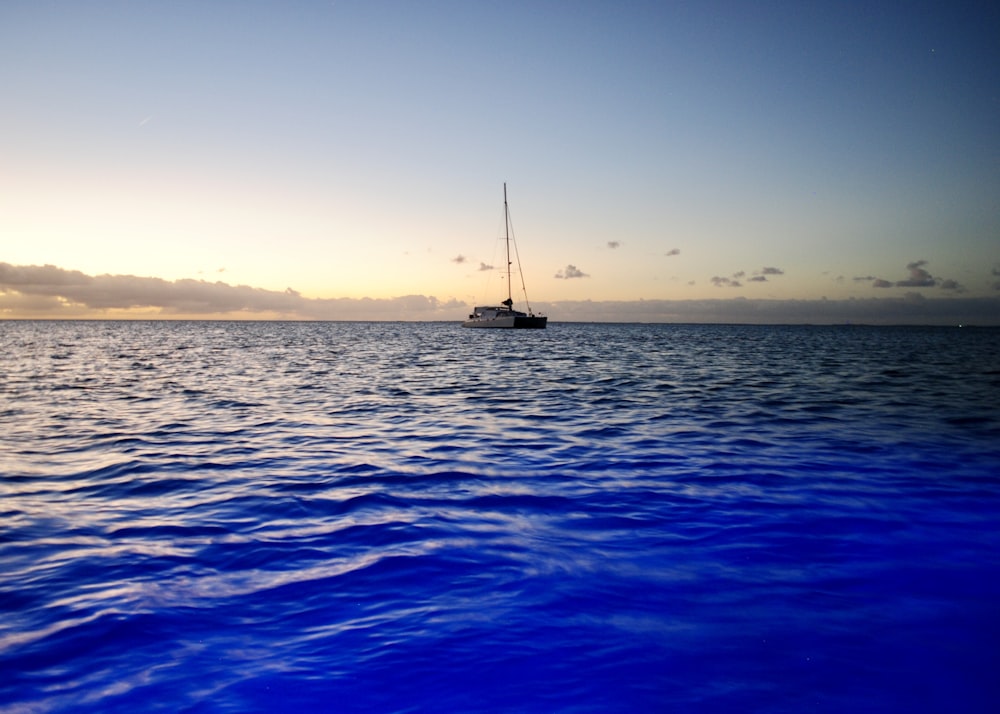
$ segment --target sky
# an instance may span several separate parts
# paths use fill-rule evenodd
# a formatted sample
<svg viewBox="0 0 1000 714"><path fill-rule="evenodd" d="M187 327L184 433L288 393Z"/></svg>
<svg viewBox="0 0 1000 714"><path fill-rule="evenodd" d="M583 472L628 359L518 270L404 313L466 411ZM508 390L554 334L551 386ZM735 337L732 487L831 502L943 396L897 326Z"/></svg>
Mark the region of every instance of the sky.
<svg viewBox="0 0 1000 714"><path fill-rule="evenodd" d="M474 305L503 300L503 185L507 184L512 225L531 308L554 321L1000 323L1000 7L996 3L888 2L397 2L60 2L4 0L0 13L0 318L121 318L462 320Z"/></svg>

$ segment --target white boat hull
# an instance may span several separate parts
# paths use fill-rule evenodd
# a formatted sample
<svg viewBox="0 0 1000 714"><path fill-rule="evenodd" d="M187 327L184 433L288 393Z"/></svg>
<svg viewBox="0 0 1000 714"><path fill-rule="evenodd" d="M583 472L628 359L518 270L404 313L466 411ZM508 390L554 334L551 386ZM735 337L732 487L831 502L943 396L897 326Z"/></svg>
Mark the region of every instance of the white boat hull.
<svg viewBox="0 0 1000 714"><path fill-rule="evenodd" d="M506 316L489 318L483 317L471 318L462 323L462 327L475 328L521 329L545 329L547 324L547 317L543 316L534 316L523 315L519 316Z"/></svg>

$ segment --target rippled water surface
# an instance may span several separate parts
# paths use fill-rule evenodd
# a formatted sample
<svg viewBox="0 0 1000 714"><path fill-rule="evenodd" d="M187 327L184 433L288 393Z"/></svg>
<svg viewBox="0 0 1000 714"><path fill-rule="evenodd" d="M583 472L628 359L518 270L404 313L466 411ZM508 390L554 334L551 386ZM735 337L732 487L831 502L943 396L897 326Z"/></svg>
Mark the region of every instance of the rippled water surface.
<svg viewBox="0 0 1000 714"><path fill-rule="evenodd" d="M583 712L741 711L826 712L998 711L1000 689L1000 329L783 327L552 324L546 331L465 331L453 324L315 323L0 322L0 615L0 711Z"/></svg>

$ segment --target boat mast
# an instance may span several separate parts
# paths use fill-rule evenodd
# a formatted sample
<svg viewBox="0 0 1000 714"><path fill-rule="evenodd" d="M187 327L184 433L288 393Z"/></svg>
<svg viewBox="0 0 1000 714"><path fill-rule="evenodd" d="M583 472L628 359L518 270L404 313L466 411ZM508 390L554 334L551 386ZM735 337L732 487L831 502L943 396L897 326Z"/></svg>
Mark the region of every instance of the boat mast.
<svg viewBox="0 0 1000 714"><path fill-rule="evenodd" d="M508 307L512 309L513 302L512 298L511 277L510 243L509 232L509 212L507 198L506 182L504 182L504 202L505 224L505 234L507 273L508 297L505 303Z"/></svg>

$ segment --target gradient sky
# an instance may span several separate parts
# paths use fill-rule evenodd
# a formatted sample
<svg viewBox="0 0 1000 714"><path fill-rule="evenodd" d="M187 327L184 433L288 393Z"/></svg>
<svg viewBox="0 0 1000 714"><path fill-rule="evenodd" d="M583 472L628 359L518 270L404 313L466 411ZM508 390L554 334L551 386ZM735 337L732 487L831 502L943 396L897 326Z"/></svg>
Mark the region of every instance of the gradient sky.
<svg viewBox="0 0 1000 714"><path fill-rule="evenodd" d="M949 301L935 313L1000 324L1000 7L996 3L610 2L6 2L0 14L0 316L198 316L461 319L472 305L497 301L506 289L485 265L501 265L502 183L508 182L513 223L532 304L553 319L637 319L723 319L733 306L762 306L775 322L821 304L854 305L853 319L890 319L901 306Z"/></svg>

